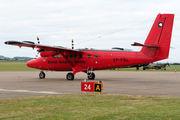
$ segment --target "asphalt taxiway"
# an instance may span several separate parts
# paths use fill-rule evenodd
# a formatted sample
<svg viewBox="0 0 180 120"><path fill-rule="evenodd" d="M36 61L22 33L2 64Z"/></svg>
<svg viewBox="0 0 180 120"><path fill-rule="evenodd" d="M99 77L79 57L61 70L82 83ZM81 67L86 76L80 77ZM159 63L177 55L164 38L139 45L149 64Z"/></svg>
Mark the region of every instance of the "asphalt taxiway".
<svg viewBox="0 0 180 120"><path fill-rule="evenodd" d="M162 96L167 96L180 97L180 72L160 72L156 71L154 72L136 71L138 72L133 71L129 72L130 71L95 71L96 80L100 80L104 82L104 86L103 93L118 94L135 95L139 95ZM38 79L39 71L0 71L0 99L5 98L23 97L34 96L50 95L57 94L68 94L81 93L81 82L88 77L83 73L77 73L75 76L75 80L71 81L66 80L66 76L67 72L46 72L46 79Z"/></svg>

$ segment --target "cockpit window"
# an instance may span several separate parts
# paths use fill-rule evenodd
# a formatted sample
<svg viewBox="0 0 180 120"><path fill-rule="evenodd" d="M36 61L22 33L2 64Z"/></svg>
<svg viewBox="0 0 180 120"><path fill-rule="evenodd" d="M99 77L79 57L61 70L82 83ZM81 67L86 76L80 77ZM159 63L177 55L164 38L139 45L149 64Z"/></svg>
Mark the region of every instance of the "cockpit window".
<svg viewBox="0 0 180 120"><path fill-rule="evenodd" d="M95 58L98 58L98 55L96 53Z"/></svg>
<svg viewBox="0 0 180 120"><path fill-rule="evenodd" d="M60 55L58 55L57 58L60 59Z"/></svg>
<svg viewBox="0 0 180 120"><path fill-rule="evenodd" d="M91 55L89 53L88 58L91 58Z"/></svg>
<svg viewBox="0 0 180 120"><path fill-rule="evenodd" d="M70 55L70 58L73 58L73 55Z"/></svg>

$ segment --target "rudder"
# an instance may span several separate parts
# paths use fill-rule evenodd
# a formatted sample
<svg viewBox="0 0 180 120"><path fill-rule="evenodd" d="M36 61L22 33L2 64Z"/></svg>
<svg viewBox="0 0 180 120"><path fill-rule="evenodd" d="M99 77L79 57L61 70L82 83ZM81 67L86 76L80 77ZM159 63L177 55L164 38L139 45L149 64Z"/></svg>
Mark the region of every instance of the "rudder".
<svg viewBox="0 0 180 120"><path fill-rule="evenodd" d="M168 58L169 54L170 43L171 41L172 30L173 26L174 14L158 14L150 31L147 37L143 47L142 48L140 52L141 52L147 56L154 59L160 60ZM156 47L146 47L148 46L158 46Z"/></svg>

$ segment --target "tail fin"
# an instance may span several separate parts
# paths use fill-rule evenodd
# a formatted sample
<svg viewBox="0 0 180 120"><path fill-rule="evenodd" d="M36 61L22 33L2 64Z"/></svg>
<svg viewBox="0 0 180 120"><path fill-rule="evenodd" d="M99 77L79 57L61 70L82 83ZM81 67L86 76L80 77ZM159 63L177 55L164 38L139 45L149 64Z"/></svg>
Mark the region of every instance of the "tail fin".
<svg viewBox="0 0 180 120"><path fill-rule="evenodd" d="M151 58L158 60L160 60L168 58L169 54L169 51L171 39L172 30L173 26L174 14L158 14L150 31L144 44L139 44L142 46L143 46L140 52L141 52ZM138 43L137 43L133 45L139 45Z"/></svg>

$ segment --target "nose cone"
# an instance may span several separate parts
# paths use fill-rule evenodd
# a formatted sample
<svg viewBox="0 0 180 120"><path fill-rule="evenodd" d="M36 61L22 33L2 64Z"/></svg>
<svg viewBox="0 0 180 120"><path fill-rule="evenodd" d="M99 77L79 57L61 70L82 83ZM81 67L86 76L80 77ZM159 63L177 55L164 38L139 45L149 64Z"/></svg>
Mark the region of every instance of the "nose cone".
<svg viewBox="0 0 180 120"><path fill-rule="evenodd" d="M35 59L28 61L26 64L28 67L33 68L35 67L35 63L36 59Z"/></svg>

